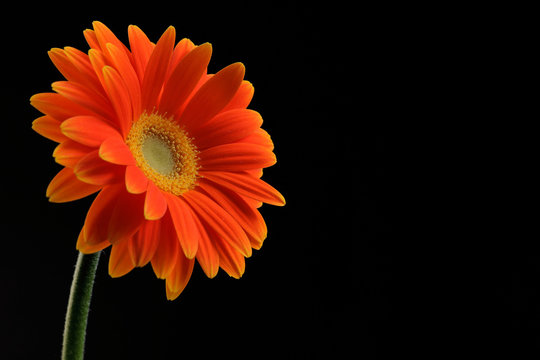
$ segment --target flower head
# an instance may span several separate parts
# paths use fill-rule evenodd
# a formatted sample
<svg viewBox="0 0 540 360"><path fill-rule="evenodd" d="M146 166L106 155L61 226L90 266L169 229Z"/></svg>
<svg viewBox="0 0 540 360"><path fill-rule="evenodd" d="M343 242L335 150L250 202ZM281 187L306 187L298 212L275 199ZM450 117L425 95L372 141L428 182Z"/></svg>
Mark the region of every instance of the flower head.
<svg viewBox="0 0 540 360"><path fill-rule="evenodd" d="M98 192L88 212L77 242L77 249L84 253L93 253L112 245L109 263L110 276L119 277L150 262L157 277L166 280L167 299L176 299L190 278L196 258L207 277L214 277L220 267L232 277L239 278L245 270L245 257L251 256L252 248L259 249L267 235L266 225L258 210L262 203L284 205L285 201L280 193L261 179L262 169L276 163L271 137L261 127L261 114L247 108L253 96L253 86L243 79L245 70L243 64L235 63L214 74L206 74L213 47L207 43L197 46L186 38L175 44L175 28L169 27L154 45L137 26L129 26L129 49L101 22L93 22L93 29L83 32L90 48L87 54L71 47L51 49L49 56L66 80L52 83L54 92L35 94L30 103L44 115L33 122L33 130L59 144L52 155L64 167L52 180L47 189L47 196L52 203L73 201Z"/></svg>

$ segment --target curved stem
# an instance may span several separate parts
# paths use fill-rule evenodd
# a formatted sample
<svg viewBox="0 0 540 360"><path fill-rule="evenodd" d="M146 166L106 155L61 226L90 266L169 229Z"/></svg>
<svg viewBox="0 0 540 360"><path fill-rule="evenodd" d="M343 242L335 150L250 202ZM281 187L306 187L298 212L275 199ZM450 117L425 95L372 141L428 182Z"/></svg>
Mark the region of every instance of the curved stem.
<svg viewBox="0 0 540 360"><path fill-rule="evenodd" d="M88 254L79 253L72 283L66 316L63 339L62 360L82 360L84 353L84 347L88 314L94 280L99 258L100 252L92 254Z"/></svg>

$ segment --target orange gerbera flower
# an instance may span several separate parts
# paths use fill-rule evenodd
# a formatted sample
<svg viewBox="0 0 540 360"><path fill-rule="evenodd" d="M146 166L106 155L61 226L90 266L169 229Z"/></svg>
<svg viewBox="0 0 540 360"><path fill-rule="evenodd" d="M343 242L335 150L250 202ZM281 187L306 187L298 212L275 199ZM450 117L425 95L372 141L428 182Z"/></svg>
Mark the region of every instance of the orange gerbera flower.
<svg viewBox="0 0 540 360"><path fill-rule="evenodd" d="M253 85L243 80L245 68L241 63L233 64L212 75L206 73L213 47L208 43L196 46L186 38L175 44L175 28L170 26L154 45L136 25L128 28L130 50L101 22L93 22L93 30L83 31L91 50L86 54L74 48L52 49L48 55L66 80L52 83L53 93L41 93L31 97L31 104L45 115L35 120L32 127L38 133L59 143L53 154L55 161L64 166L47 187L47 197L53 202L68 202L99 192L89 210L77 242L77 249L84 253L94 253L112 245L108 270L112 277L119 277L150 262L158 278L165 279L167 299L176 299L191 277L195 258L208 277L214 277L220 267L232 277L239 278L245 270L245 257L252 255L252 248L259 249L267 234L265 222L257 209L261 204L284 205L285 201L280 193L261 179L262 169L276 163L272 142L268 133L261 129L262 119L258 112L247 109L253 95Z"/></svg>

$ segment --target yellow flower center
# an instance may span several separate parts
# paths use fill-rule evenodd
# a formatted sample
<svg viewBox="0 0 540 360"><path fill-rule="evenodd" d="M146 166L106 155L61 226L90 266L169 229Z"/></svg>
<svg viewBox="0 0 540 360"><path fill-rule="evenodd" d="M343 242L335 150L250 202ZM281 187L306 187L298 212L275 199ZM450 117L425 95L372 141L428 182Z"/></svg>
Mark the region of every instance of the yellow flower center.
<svg viewBox="0 0 540 360"><path fill-rule="evenodd" d="M132 125L126 141L135 159L138 166L150 180L154 182L160 189L176 195L180 195L196 186L198 163L198 152L187 132L179 127L171 118L165 118L155 113L149 114L143 113L137 121Z"/></svg>

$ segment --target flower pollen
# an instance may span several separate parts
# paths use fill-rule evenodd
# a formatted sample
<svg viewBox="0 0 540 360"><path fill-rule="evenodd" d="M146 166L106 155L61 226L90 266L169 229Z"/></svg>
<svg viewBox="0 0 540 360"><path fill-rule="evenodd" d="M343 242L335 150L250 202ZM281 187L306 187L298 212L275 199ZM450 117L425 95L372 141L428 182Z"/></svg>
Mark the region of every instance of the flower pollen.
<svg viewBox="0 0 540 360"><path fill-rule="evenodd" d="M198 152L187 132L179 127L171 118L166 118L156 113L149 114L143 113L137 121L133 124L126 141L136 161L137 165L151 181L162 190L176 195L180 195L195 187L197 179L198 163Z"/></svg>

